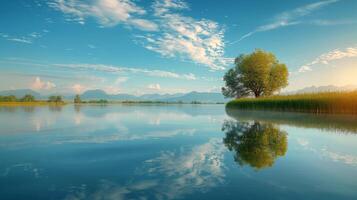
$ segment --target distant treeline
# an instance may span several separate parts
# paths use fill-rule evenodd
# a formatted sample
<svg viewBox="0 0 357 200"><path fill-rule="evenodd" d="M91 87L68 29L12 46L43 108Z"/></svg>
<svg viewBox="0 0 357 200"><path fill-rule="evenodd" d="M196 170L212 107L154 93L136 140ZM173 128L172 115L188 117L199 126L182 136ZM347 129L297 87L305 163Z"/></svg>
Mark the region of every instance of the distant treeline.
<svg viewBox="0 0 357 200"><path fill-rule="evenodd" d="M105 99L91 100L82 100L80 96L81 95L76 95L73 100L73 103L78 104L105 104L112 103L133 104L225 104L221 102L213 102L209 103L207 102L193 101L189 102L179 101L150 101L152 100L136 101L127 100L123 101L109 101ZM0 102L15 102L22 103L35 102L40 103L38 102L45 103L47 102L52 103L64 103L62 96L56 95L49 96L47 100L37 100L34 96L30 94L25 94L22 98L18 98L14 95L2 96L0 96Z"/></svg>
<svg viewBox="0 0 357 200"><path fill-rule="evenodd" d="M305 94L287 95L275 96L256 98L242 98L231 101L227 104L227 108L249 109L264 110L289 111L298 112L306 112L320 114L328 113L335 114L357 114L357 90L352 92L328 92Z"/></svg>
<svg viewBox="0 0 357 200"><path fill-rule="evenodd" d="M81 99L80 95L77 94L74 98L74 101L72 101L76 104L84 104L89 103L100 104L113 103L132 104L208 104L206 103L205 103L197 101L186 102L180 101L174 101L176 102L170 101L154 101L148 100L134 101L130 100L120 101L109 101L104 99L96 100L91 100L85 101ZM218 102L214 104L224 104L222 103Z"/></svg>
<svg viewBox="0 0 357 200"><path fill-rule="evenodd" d="M17 97L13 95L5 96L0 96L0 102L47 102L58 103L62 103L64 102L62 98L62 96L58 96L54 95L49 97L47 101L41 100L36 100L36 99L33 95L27 94L21 98L17 98Z"/></svg>

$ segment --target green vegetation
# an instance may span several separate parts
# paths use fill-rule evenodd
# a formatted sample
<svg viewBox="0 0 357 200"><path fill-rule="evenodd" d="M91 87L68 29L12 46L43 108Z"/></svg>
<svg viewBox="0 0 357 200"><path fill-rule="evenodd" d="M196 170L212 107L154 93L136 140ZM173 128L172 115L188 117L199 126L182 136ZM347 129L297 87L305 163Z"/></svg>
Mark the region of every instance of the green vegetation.
<svg viewBox="0 0 357 200"><path fill-rule="evenodd" d="M53 104L64 103L62 100L62 98L58 98L58 96L54 97L50 97L50 101L36 100L34 96L29 94L27 94L21 98L15 98L17 97L13 95L7 96L0 96L0 105L3 106L29 106L46 105Z"/></svg>
<svg viewBox="0 0 357 200"><path fill-rule="evenodd" d="M89 100L87 103L104 104L110 103L108 102L110 101L103 99L99 99L101 100Z"/></svg>
<svg viewBox="0 0 357 200"><path fill-rule="evenodd" d="M276 96L256 98L243 98L234 100L227 103L227 108L252 109L257 109L283 111L306 112L320 114L326 113L333 114L357 114L357 91L352 92L329 92L319 93Z"/></svg>
<svg viewBox="0 0 357 200"><path fill-rule="evenodd" d="M82 103L82 101L79 94L77 94L74 99L74 103L77 104L78 103Z"/></svg>
<svg viewBox="0 0 357 200"><path fill-rule="evenodd" d="M225 87L222 88L222 92L225 97L242 98L240 97L253 96L257 97L264 96L268 96L273 94L288 85L288 70L285 64L280 63L274 55L274 54L261 50L257 50L251 54L245 55L241 55L235 59L235 67L231 69L224 75Z"/></svg>
<svg viewBox="0 0 357 200"><path fill-rule="evenodd" d="M55 103L64 103L63 98L62 100L62 96L57 96L53 95L55 96L51 96L48 98L48 102Z"/></svg>
<svg viewBox="0 0 357 200"><path fill-rule="evenodd" d="M20 99L16 98L17 97L13 95L7 96L0 96L0 102L36 102L36 100L34 96L29 94L27 94L21 98Z"/></svg>

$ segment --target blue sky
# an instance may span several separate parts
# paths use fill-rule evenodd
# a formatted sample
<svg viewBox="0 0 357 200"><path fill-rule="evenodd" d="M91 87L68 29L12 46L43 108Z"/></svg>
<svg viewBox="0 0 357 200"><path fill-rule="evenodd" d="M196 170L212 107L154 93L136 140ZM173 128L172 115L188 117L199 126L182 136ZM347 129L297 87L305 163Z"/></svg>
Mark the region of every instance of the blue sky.
<svg viewBox="0 0 357 200"><path fill-rule="evenodd" d="M196 91L219 91L223 85L222 77L226 70L232 67L234 57L243 53L249 53L258 48L273 52L281 62L286 63L290 71L289 86L285 90L293 90L312 85L357 85L357 1L353 0L275 0L235 1L227 0L215 1L151 0L52 0L44 1L15 0L1 2L0 11L0 90L30 88L43 93L79 93L91 89L102 89L110 93L128 93L133 94L156 93L170 93Z"/></svg>

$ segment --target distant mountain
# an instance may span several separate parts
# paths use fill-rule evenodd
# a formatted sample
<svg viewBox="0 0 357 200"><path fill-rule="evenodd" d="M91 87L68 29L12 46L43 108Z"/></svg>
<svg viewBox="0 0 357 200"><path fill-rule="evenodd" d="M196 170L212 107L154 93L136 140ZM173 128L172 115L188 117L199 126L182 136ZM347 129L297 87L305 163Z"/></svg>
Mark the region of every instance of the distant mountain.
<svg viewBox="0 0 357 200"><path fill-rule="evenodd" d="M184 93L178 93L174 94L145 94L140 96L141 99L152 100L160 100L173 98L180 97L184 95Z"/></svg>
<svg viewBox="0 0 357 200"><path fill-rule="evenodd" d="M203 102L225 102L227 101L223 96L221 93L196 92L185 93L167 94L145 94L140 96L136 96L128 94L117 94L113 95L109 94L102 90L88 90L81 95L81 99L85 100L98 99L102 99L122 101L126 100L141 101L146 101L144 100L153 101L160 101L175 102L179 101L186 102L198 101Z"/></svg>
<svg viewBox="0 0 357 200"><path fill-rule="evenodd" d="M123 101L127 100L136 101L155 101L176 102L180 101L185 102L190 102L194 101L215 103L218 102L224 102L228 101L226 100L221 93L197 92L184 93L168 94L146 94L139 96L132 95L128 94L109 94L102 90L96 89L98 90L88 90L80 95L82 100L95 100L104 99L114 101ZM24 95L29 94L33 95L37 99L47 99L49 95L42 95L39 93L29 89L23 89L19 90L15 90L1 91L0 95L14 95L19 98L23 97ZM70 101L74 99L74 95L63 95L64 99ZM55 95L61 95L60 93Z"/></svg>
<svg viewBox="0 0 357 200"><path fill-rule="evenodd" d="M201 92L191 92L189 93L188 93L178 97L170 98L166 99L166 101L177 101L190 102L194 101L205 102L225 102L227 101L221 93L217 93Z"/></svg>
<svg viewBox="0 0 357 200"><path fill-rule="evenodd" d="M294 91L286 92L283 94L294 94L311 93L325 92L342 91L350 91L357 90L357 86L352 85L342 86L329 85L325 86L316 86L306 87L302 89Z"/></svg>
<svg viewBox="0 0 357 200"><path fill-rule="evenodd" d="M20 98L28 94L33 95L36 99L40 99L42 97L40 93L37 92L30 89L18 89L16 90L12 90L0 91L0 96L6 96L13 95L17 97L18 98Z"/></svg>

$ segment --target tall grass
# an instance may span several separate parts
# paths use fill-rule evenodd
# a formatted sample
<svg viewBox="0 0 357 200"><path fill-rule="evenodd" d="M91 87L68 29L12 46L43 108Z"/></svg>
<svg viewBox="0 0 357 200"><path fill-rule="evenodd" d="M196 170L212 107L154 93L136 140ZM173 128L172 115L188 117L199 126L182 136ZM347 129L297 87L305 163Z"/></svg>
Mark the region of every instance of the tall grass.
<svg viewBox="0 0 357 200"><path fill-rule="evenodd" d="M226 107L231 108L247 109L266 110L289 111L300 112L306 112L320 114L328 113L337 114L357 114L357 90L352 92L332 92L314 93L306 94L286 95L266 97L256 98L246 98L238 99L228 102Z"/></svg>

